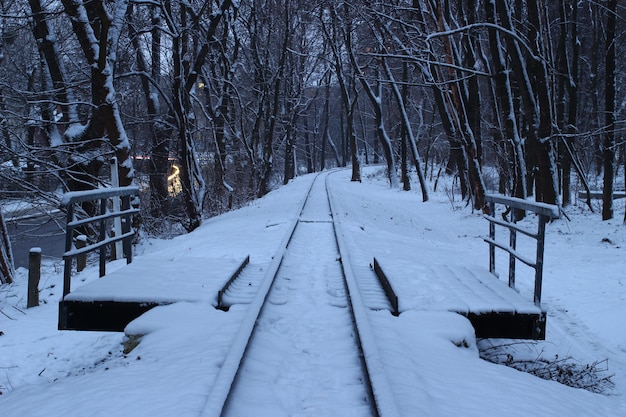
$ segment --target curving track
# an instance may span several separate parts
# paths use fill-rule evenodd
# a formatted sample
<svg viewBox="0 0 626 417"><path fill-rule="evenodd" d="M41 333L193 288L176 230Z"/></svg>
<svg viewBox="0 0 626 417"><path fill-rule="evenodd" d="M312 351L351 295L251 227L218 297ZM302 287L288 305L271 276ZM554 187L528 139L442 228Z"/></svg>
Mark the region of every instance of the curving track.
<svg viewBox="0 0 626 417"><path fill-rule="evenodd" d="M260 279L241 328L206 403L202 416L300 415L389 416L397 414L380 361L367 318L366 309L351 269L339 249L343 246L339 227L333 220L330 197L325 182L328 173L322 173L316 178L305 200L299 217L264 277ZM250 299L250 287L234 285L226 296L234 302Z"/></svg>

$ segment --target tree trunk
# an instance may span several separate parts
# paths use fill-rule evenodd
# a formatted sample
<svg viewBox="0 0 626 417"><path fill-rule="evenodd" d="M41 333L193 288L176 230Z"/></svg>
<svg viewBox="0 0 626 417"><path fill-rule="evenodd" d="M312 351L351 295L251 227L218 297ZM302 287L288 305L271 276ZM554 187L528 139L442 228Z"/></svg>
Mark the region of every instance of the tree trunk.
<svg viewBox="0 0 626 417"><path fill-rule="evenodd" d="M520 136L514 109L513 96L511 88L510 72L506 64L506 59L503 53L500 36L494 28L488 28L489 42L492 58L496 99L498 103L497 107L500 111L499 117L504 128L502 135L505 141L510 141L513 146L515 166L513 183L514 187L512 195L519 198L526 198L527 194L526 181L526 176L527 172L523 149L522 140ZM493 2L485 1L485 9L487 21L492 24L496 24L496 13Z"/></svg>
<svg viewBox="0 0 626 417"><path fill-rule="evenodd" d="M173 94L173 114L177 124L180 159L180 176L187 218L187 222L183 224L187 231L191 232L200 226L202 222L202 212L205 195L205 183L200 171L192 135L193 121L189 117L191 113L190 92L185 86L185 81L191 78L189 72L190 62L189 39L190 33L185 31L176 33L172 45L174 81L172 88ZM181 27L187 27L187 6L181 4L179 20Z"/></svg>
<svg viewBox="0 0 626 417"><path fill-rule="evenodd" d="M283 184L286 185L291 179L295 178L295 156L294 149L295 143L294 130L295 130L292 124L289 124L286 128L287 130L286 135L285 150L284 173Z"/></svg>
<svg viewBox="0 0 626 417"><path fill-rule="evenodd" d="M568 22L569 17L567 0L560 0L558 7L559 13L559 27L556 60L556 66L561 75L557 77L555 99L555 109L556 123L559 133L564 133L569 131L568 120L568 100L573 99L569 93L572 89L567 87L575 81L572 78L572 72L569 67L576 64L570 64L570 56L567 39L569 30L572 26L571 22ZM567 137L561 136L561 144L557 143L558 155L560 163L560 180L563 206L568 206L571 202L571 168L572 162L566 149L562 142L566 140L571 140ZM565 98L567 93L568 99Z"/></svg>
<svg viewBox="0 0 626 417"><path fill-rule="evenodd" d="M401 178L403 185L403 191L410 191L411 187L408 166L408 148L409 134L408 129L410 129L410 124L402 123L400 135L401 137ZM408 102L408 66L405 60L402 65L403 69L403 83L401 93L401 99L398 101L404 104ZM385 63L385 69L389 74L390 70ZM418 174L421 172L421 167L416 167ZM396 84L392 83L393 86L397 88Z"/></svg>
<svg viewBox="0 0 626 417"><path fill-rule="evenodd" d="M9 233L3 216L0 210L0 284L12 284L14 277L14 262Z"/></svg>
<svg viewBox="0 0 626 417"><path fill-rule="evenodd" d="M269 122L263 139L262 150L261 172L259 180L259 185L257 197L261 197L267 194L270 190L270 181L273 169L273 151L274 141L277 119L281 111L280 104L280 96L286 64L287 55L291 41L291 31L289 26L291 14L288 1L284 3L283 18L284 30L280 54L277 64L275 77L272 81L272 85L267 89L271 91L272 97L271 107L268 112Z"/></svg>
<svg viewBox="0 0 626 417"><path fill-rule="evenodd" d="M537 142L535 148L537 152L537 172L535 178L536 200L550 204L560 205L558 190L558 175L556 163L556 156L554 146L554 140L552 136L552 117L547 68L544 60L533 59L530 68L536 87L539 122L536 136ZM543 6L543 2L539 0L527 3L528 11L528 18L535 37L534 42L530 44L535 46L534 53L539 56L546 56L547 40L542 38L548 29L544 18L540 17L540 10Z"/></svg>
<svg viewBox="0 0 626 417"><path fill-rule="evenodd" d="M416 145L416 141L411 128L411 124L406 109L406 104L408 100L408 93L406 90L408 76L406 72L407 71L406 64L404 74L405 80L402 91L399 90L396 82L386 60L383 58L382 63L389 80L401 114L403 138L403 164L406 164L407 151L406 146L410 147L413 159L421 189L423 201L426 202L429 198L426 183L422 169L421 159ZM410 189L410 184L408 189L405 184L405 190Z"/></svg>
<svg viewBox="0 0 626 417"><path fill-rule="evenodd" d="M602 219L607 220L612 219L614 215L613 202L613 194L614 172L615 150L616 143L615 138L615 92L616 64L615 60L616 20L616 8L617 0L608 0L607 5L607 15L605 55L605 67L606 71L605 82L605 121L603 155L603 198Z"/></svg>
<svg viewBox="0 0 626 417"><path fill-rule="evenodd" d="M365 91L373 108L375 116L376 129L380 145L383 147L387 163L387 171L391 188L399 188L399 183L396 171L396 164L391 141L387 133L384 123L383 114L382 91L382 84L380 80L380 71L378 68L376 72L378 77L376 82L377 84L377 94L363 76L359 76L359 80ZM352 22L348 19L344 33L344 40L349 58L355 73L360 74L362 70L357 61L355 51L352 44ZM343 7L348 8L347 3ZM375 152L375 163L377 155ZM380 48L384 48L383 44Z"/></svg>
<svg viewBox="0 0 626 417"><path fill-rule="evenodd" d="M479 81L478 75L471 75L467 80L467 117L469 127L473 133L479 165L482 165L483 152L483 148L481 130L481 101ZM464 67L472 69L476 67L477 61L475 54L481 50L480 42L480 38L467 36L463 38L462 52L462 56L464 60ZM468 24L474 24L476 20L476 0L465 0L465 11Z"/></svg>
<svg viewBox="0 0 626 417"><path fill-rule="evenodd" d="M232 207L232 196L234 189L227 181L226 177L227 145L230 141L231 129L231 108L235 91L233 84L234 72L232 68L234 59L239 54L239 40L237 36L233 36L231 29L232 22L226 17L222 17L223 26L220 32L219 39L212 39L218 47L211 48L210 56L208 60L209 74L203 77L204 81L202 90L205 95L206 108L211 117L213 125L213 136L216 153L214 160L214 184L213 191L215 204L214 208L215 212L220 213ZM213 104L213 94L217 103ZM235 40L229 44L231 38Z"/></svg>
<svg viewBox="0 0 626 417"><path fill-rule="evenodd" d="M57 46L56 37L50 25L51 24L41 0L28 0L33 14L33 25L32 30L40 52L43 56L52 81L53 94L54 98L53 101L61 106L62 115L65 122L76 122L78 119L75 101L71 89L68 88L66 77L66 71L63 60ZM43 67L41 71L46 71Z"/></svg>
<svg viewBox="0 0 626 417"><path fill-rule="evenodd" d="M328 142L329 135L330 113L330 91L331 73L329 69L327 72L326 84L324 88L325 89L323 117L324 123L324 127L322 131L320 140L321 144L320 159L320 171L324 171L326 166L326 150Z"/></svg>
<svg viewBox="0 0 626 417"><path fill-rule="evenodd" d="M305 116L304 123L304 130L305 156L307 167L307 173L314 173L313 154L314 150L312 149L313 147L310 141L310 137L311 135L309 129L308 121L308 117Z"/></svg>
<svg viewBox="0 0 626 417"><path fill-rule="evenodd" d="M106 136L117 157L120 186L126 186L132 183L134 172L130 155L130 143L122 121L114 84L114 76L118 45L123 28L129 0L116 0L111 6L112 13L107 12L103 3L66 0L62 0L65 10L71 18L73 30L92 69L91 76L92 102L95 109L85 129L71 140L87 142L96 138L96 142ZM76 185L82 189L90 185L95 186L97 175L101 165L101 161L90 160L83 170L84 176ZM89 20L89 16L98 15L99 19Z"/></svg>
<svg viewBox="0 0 626 417"><path fill-rule="evenodd" d="M361 181L360 166L360 162L358 156L358 149L355 126L355 109L358 99L358 94L354 85L354 77L344 75L344 66L337 39L337 32L339 31L337 17L336 13L332 13L333 25L330 29L322 18L322 30L332 55L335 73L339 86L343 107L346 117L346 129L347 145L350 150L350 155L352 167L352 172L351 181ZM354 93L351 98L350 90Z"/></svg>
<svg viewBox="0 0 626 417"><path fill-rule="evenodd" d="M141 83L150 123L151 147L149 155L150 214L155 218L162 218L169 214L168 174L169 168L169 138L171 131L165 128L164 115L160 114L159 98L151 82L158 84L161 78L161 10L155 6L151 10L151 22L153 26L151 33L151 66L147 61L139 41L140 37L135 28L132 9L128 13L129 29L139 70L145 74L150 74L151 80L146 75L141 77Z"/></svg>

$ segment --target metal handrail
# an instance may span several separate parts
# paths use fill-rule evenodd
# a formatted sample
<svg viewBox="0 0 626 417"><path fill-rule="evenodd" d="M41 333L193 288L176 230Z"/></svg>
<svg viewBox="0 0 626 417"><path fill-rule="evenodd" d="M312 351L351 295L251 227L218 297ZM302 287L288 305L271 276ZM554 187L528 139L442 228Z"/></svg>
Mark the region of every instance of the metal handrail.
<svg viewBox="0 0 626 417"><path fill-rule="evenodd" d="M545 226L548 221L559 217L559 206L500 195L488 194L485 198L491 214L483 217L489 221L489 237L483 239L489 246L489 271L495 275L495 247L501 249L509 254L509 269L508 286L515 289L515 266L517 259L535 270L534 297L534 304L540 307L543 275L543 262L545 242ZM496 203L515 209L535 212L538 217L538 227L536 233L525 229L514 223L499 220L494 217ZM517 231L536 240L536 256L534 262L520 254L516 249ZM507 228L509 232L509 246L495 240L495 225Z"/></svg>
<svg viewBox="0 0 626 417"><path fill-rule="evenodd" d="M82 191L69 192L64 195L61 202L61 207L67 209L65 251L63 255L64 263L64 274L63 297L69 294L71 285L71 270L73 258L99 249L99 277L106 275L106 246L119 241L123 241L123 251L128 264L132 262L132 252L131 243L136 231L131 228L131 217L139 212L138 208L131 207L131 197L139 197L139 187L120 187ZM74 242L74 231L79 227L92 224L97 225L99 235L97 241L80 248L76 248ZM79 220L75 219L75 208L78 203L91 202L99 202L99 213ZM106 220L120 217L122 221L122 232L120 236L108 237L106 231ZM109 211L107 202L112 198L121 198L121 211Z"/></svg>

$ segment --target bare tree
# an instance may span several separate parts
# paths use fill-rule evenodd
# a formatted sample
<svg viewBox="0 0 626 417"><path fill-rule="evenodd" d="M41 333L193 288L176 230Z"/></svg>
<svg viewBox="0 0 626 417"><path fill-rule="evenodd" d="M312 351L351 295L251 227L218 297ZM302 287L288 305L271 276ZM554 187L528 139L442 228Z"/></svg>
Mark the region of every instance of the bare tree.
<svg viewBox="0 0 626 417"><path fill-rule="evenodd" d="M119 40L125 25L125 17L128 7L128 0L116 0L109 3L77 0L61 0L64 6L81 49L90 69L92 112L86 124L67 130L65 134L69 142L80 142L86 145L87 154L102 138L106 137L117 158L120 183L123 187L132 183L134 172L130 155L131 146L121 117L115 89L115 68ZM80 164L91 177L96 177L102 162L93 156L87 164ZM92 184L86 177L81 175L74 182L78 189L91 188Z"/></svg>
<svg viewBox="0 0 626 417"><path fill-rule="evenodd" d="M0 284L9 284L13 282L14 272L14 268L13 255L11 247L10 237L4 218L0 210Z"/></svg>
<svg viewBox="0 0 626 417"><path fill-rule="evenodd" d="M10 239L2 211L0 209L0 284L8 284L12 283L14 274L13 254L12 253ZM4 18L0 17L0 65L4 57L4 48L5 26ZM4 132L6 132L6 125L7 121L1 112L0 115L0 129ZM4 0L0 4L0 12L4 17L5 13L5 7Z"/></svg>
<svg viewBox="0 0 626 417"><path fill-rule="evenodd" d="M331 10L324 8L320 8L320 20L323 34L327 45L331 55L330 61L332 62L340 91L343 108L346 118L346 134L350 149L352 172L351 181L361 181L360 162L358 156L358 150L355 125L355 107L358 99L358 95L353 83L351 85L350 80L354 80L354 71L348 72L349 63L344 62L344 51L345 46L343 39L340 35L340 27L343 23L343 16L339 15L334 9L334 5L331 5Z"/></svg>
<svg viewBox="0 0 626 417"><path fill-rule="evenodd" d="M207 0L193 8L191 4L181 3L174 5L168 0L165 4L165 16L172 43L173 80L172 89L172 105L171 114L178 133L177 137L181 164L180 173L188 222L184 225L188 232L194 230L201 225L203 208L207 189L200 163L196 140L194 136L199 115L193 111L192 105L202 100L197 99L198 84L207 58L219 45L217 31L227 11L233 7L232 1L211 2Z"/></svg>
<svg viewBox="0 0 626 417"><path fill-rule="evenodd" d="M150 207L143 212L158 218L174 214L187 231L199 227L203 217L229 210L288 181L300 172L351 162L353 182L361 179L361 165L385 156L391 186L399 186L397 168L408 190L410 161L415 167L425 201L427 197L426 172L434 176L436 165L459 177L462 198L482 210L487 185L521 198L530 197L555 204L572 202L569 192L581 184L591 205L590 182L603 180L603 217L613 217L612 197L619 136L625 122L616 102L625 65L615 58L616 41L623 33L620 2L441 0L386 0L375 2L229 0L165 1L0 0L0 141L3 161L27 170L5 168L0 174L24 190L34 190L44 198L56 198L50 191L60 183L64 189L88 189L108 183L105 161L115 155L121 161L120 176L124 185L138 178L149 187ZM180 167L182 194L167 188L175 164ZM484 169L495 164L499 177L492 185L483 178ZM143 160L140 174L135 178L130 151ZM51 185L44 191L38 184L44 177ZM577 171L579 181L570 180L570 169Z"/></svg>
<svg viewBox="0 0 626 417"><path fill-rule="evenodd" d="M605 124L603 150L603 197L602 220L608 220L614 217L613 199L614 175L615 147L616 147L615 132L615 101L616 55L615 51L616 31L616 16L617 0L608 0L606 8L607 16L606 33L605 54Z"/></svg>
<svg viewBox="0 0 626 417"><path fill-rule="evenodd" d="M404 92L401 92L397 84L394 76L386 60L383 55L382 63L390 83L399 108L400 108L403 131L406 135L406 140L402 142L406 148L406 143L408 141L421 188L423 202L428 201L428 192L425 179L423 173L421 159L417 149L416 142L406 108L407 95L406 88L407 82L402 83ZM402 153L406 155L406 150ZM404 66L406 67L406 62Z"/></svg>
<svg viewBox="0 0 626 417"><path fill-rule="evenodd" d="M419 5L419 10L423 20L427 21L428 14L432 19L432 26L436 32L432 33L426 37L428 51L432 61L422 66L425 76L432 84L436 103L447 134L451 144L451 162L456 163L462 182L462 195L473 200L473 207L485 211L485 184L482 176L481 159L480 153L482 149L477 140L481 136L475 134L472 124L471 114L468 110L476 99L470 92L475 93L470 89L466 80L466 71L462 66L463 62L460 46L452 40L451 22L454 22L448 2L433 2L429 4ZM437 39L441 39L441 44L437 46L433 44ZM470 76L476 69L469 69ZM469 48L466 53L474 53ZM434 64L438 60L440 64Z"/></svg>
<svg viewBox="0 0 626 417"><path fill-rule="evenodd" d="M150 125L149 129L151 146L149 154L150 213L152 217L161 218L170 214L167 177L169 169L170 139L173 127L168 119L167 109L162 110L161 101L163 100L169 103L168 109L172 108L171 102L165 94L162 85L163 54L162 41L163 9L155 5L150 5L147 11L138 10L131 2L128 18L129 35L136 59L136 64L140 79ZM142 44L141 31L150 32L149 48ZM139 22L143 17L147 17L151 27L149 31L141 27ZM146 56L149 49L150 55Z"/></svg>
<svg viewBox="0 0 626 417"><path fill-rule="evenodd" d="M367 63L360 63L353 40L355 23L352 16L348 5L344 2L343 11L344 19L343 36L348 56L359 81L369 100L374 113L376 130L379 142L383 149L387 164L387 173L390 184L392 188L399 188L399 183L396 170L396 161L393 149L392 141L385 126L385 113L383 105L383 85L381 75L380 61L373 55L365 56ZM382 50L386 47L380 36L376 39L377 32L371 31L375 41L375 48ZM333 8L332 13L338 14L337 10ZM375 85L370 85L370 81ZM367 78L371 77L372 81Z"/></svg>

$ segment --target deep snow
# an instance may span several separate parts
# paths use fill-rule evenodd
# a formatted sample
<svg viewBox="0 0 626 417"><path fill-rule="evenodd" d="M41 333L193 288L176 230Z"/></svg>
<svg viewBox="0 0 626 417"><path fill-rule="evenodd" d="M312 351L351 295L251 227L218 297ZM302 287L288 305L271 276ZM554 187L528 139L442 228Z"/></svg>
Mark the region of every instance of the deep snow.
<svg viewBox="0 0 626 417"><path fill-rule="evenodd" d="M618 211L616 220L605 222L580 204L566 209L571 221L562 219L547 225L543 301L548 313L546 341L514 344L517 355L568 358L583 365L606 359L615 386L606 396L568 387L480 359L472 328L464 318L454 313L420 310L416 303L407 302L405 311L397 318L384 311L368 313L397 407L404 416L497 416L626 416L626 278L626 231ZM26 310L26 270L20 268L15 285L0 287L0 416L100 416L123 415L144 416L199 415L246 311L246 305L235 305L227 313L213 308L214 292L206 298L155 308L129 325L126 333L145 335L130 354L123 354L124 333L57 332L57 306L62 286L61 262L44 265L40 289L43 306ZM487 222L453 197L453 185L444 185L424 204L418 191L391 190L379 168L367 168L362 183L351 183L348 170L330 174L330 187L340 204L342 228L350 233L351 263L358 266L371 262L373 254L383 254L427 266L456 265L487 268L487 246L480 238L487 234ZM155 288L167 296L176 282L199 272L205 266L250 255L250 269L267 268L285 233L298 214L296 209L314 177L305 175L244 208L206 221L198 231L169 241L153 240L142 243L130 267L120 260L106 266L110 277L132 273L155 275ZM296 383L275 393L288 404L291 398L319 398L324 390ZM532 299L532 270L520 267L517 280L519 292ZM97 278L97 267L74 276L73 289ZM283 415L321 415L297 403ZM341 361L331 355L321 364L341 371ZM506 256L498 254L498 271L506 277ZM519 241L519 251L532 251L532 242ZM278 415L260 406L254 416ZM290 358L285 356L278 366L290 367ZM178 263L187 265L183 275L176 271ZM207 281L206 287L218 285Z"/></svg>

